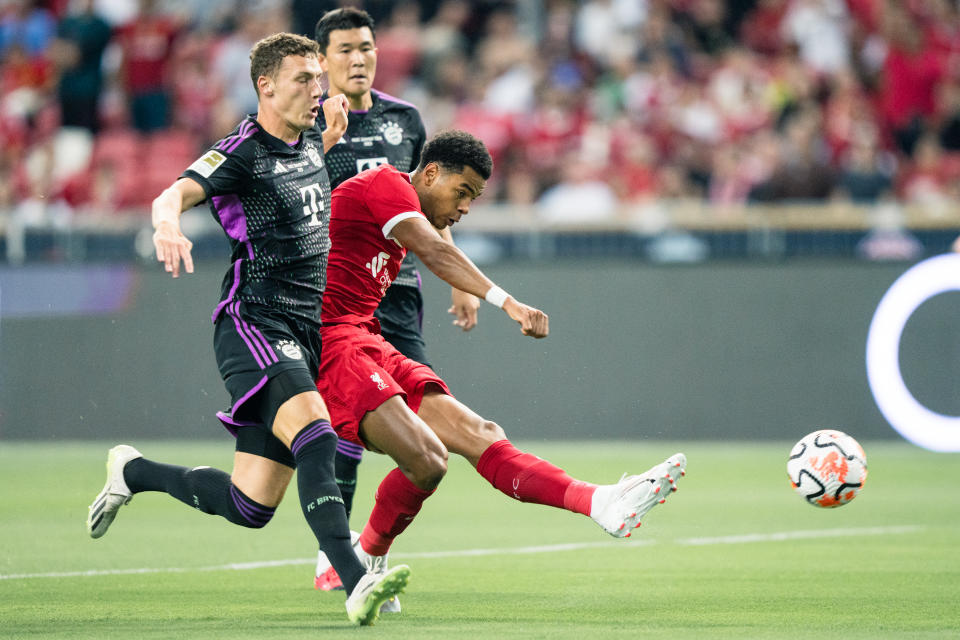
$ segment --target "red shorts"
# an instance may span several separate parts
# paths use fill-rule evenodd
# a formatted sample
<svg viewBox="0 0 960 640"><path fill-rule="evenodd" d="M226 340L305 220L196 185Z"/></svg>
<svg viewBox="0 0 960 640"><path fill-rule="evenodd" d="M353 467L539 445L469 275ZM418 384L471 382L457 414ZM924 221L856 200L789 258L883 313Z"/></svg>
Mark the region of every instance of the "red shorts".
<svg viewBox="0 0 960 640"><path fill-rule="evenodd" d="M359 423L367 413L374 410L394 395L402 395L412 411L418 411L427 385L433 383L444 393L452 395L443 380L429 367L405 357L377 333L372 333L365 325L337 324L321 328L322 345L321 358L317 387L330 412L332 425L339 437L366 447L359 435Z"/></svg>

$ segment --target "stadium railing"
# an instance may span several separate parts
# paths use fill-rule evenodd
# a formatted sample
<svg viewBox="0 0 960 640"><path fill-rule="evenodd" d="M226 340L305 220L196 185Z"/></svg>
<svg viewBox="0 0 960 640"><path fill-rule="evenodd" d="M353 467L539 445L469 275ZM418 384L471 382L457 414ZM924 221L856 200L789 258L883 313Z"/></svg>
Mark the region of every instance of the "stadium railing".
<svg viewBox="0 0 960 640"><path fill-rule="evenodd" d="M556 222L542 220L536 208L501 205L478 206L453 229L458 242L477 262L488 263L506 259L542 259L596 257L632 258L657 262L692 262L722 259L778 259L798 257L822 257L908 260L947 251L960 231L960 202L921 207L890 202L871 207L840 203L817 204L805 203L721 208L693 199L689 200L659 200L622 207L616 216L601 220ZM136 209L99 216L78 217L69 224L19 224L13 215L0 213L0 262L65 262L150 260L153 256L148 212ZM193 240L196 259L225 257L227 244L218 226L203 207L184 214L184 232Z"/></svg>

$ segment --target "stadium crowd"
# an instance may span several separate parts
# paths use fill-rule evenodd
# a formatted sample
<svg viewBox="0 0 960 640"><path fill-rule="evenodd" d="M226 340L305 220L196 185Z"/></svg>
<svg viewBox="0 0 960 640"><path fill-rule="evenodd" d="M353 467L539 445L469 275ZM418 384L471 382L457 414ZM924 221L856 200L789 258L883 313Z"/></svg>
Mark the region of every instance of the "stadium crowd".
<svg viewBox="0 0 960 640"><path fill-rule="evenodd" d="M310 34L323 11L345 4L361 5L377 19L377 89L419 105L429 132L457 126L480 136L490 148L497 166L485 201L536 206L546 220L586 222L616 218L625 204L669 198L697 198L722 210L750 202L846 200L867 205L891 199L932 208L951 207L960 194L960 11L957 0L504 0L342 3L307 0L0 0L0 221L15 216L24 224L68 225L79 217L109 221L118 210L147 218L147 204L211 142L257 105L248 70L248 50L257 39L276 31Z"/></svg>

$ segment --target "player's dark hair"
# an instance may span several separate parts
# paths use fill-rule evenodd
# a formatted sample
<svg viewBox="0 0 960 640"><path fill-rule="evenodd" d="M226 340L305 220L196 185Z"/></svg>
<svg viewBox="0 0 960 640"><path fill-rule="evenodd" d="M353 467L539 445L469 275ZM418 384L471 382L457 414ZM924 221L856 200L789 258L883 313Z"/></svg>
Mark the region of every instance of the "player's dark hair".
<svg viewBox="0 0 960 640"><path fill-rule="evenodd" d="M464 166L469 166L486 181L492 173L493 162L489 152L483 142L474 136L464 131L456 130L450 130L436 135L425 144L421 154L418 170L422 170L428 163L435 162L446 170L457 172L463 171Z"/></svg>
<svg viewBox="0 0 960 640"><path fill-rule="evenodd" d="M250 54L250 73L255 89L259 96L258 80L259 76L275 77L285 57L291 56L317 57L319 53L319 48L316 42L300 35L282 32L263 38L252 47Z"/></svg>
<svg viewBox="0 0 960 640"><path fill-rule="evenodd" d="M316 25L314 38L318 44L321 52L324 56L329 45L331 31L338 30L350 30L368 27L375 38L374 20L366 11L351 7L347 7L329 11L323 15Z"/></svg>

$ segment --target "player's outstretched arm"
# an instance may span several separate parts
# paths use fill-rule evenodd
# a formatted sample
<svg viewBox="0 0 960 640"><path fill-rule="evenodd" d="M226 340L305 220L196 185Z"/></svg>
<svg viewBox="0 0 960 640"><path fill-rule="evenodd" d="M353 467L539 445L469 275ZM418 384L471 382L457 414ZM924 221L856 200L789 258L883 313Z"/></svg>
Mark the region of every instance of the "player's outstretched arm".
<svg viewBox="0 0 960 640"><path fill-rule="evenodd" d="M182 233L179 222L181 213L205 200L206 196L200 184L189 178L181 178L161 193L152 203L152 221L154 229L153 241L158 261L164 263L165 270L175 278L179 276L181 259L187 273L193 273L193 265L191 253L192 243Z"/></svg>
<svg viewBox="0 0 960 640"><path fill-rule="evenodd" d="M424 218L416 217L401 221L394 228L391 235L397 242L414 253L429 270L456 289L484 299L502 309L514 320L520 324L523 334L535 338L547 337L549 330L547 314L518 301L497 286L478 269L460 249L442 239L436 230Z"/></svg>
<svg viewBox="0 0 960 640"><path fill-rule="evenodd" d="M954 241L952 244L952 250L955 252L960 253L960 236L958 236Z"/></svg>
<svg viewBox="0 0 960 640"><path fill-rule="evenodd" d="M451 290L451 306L448 310L449 313L455 316L454 325L460 327L464 332L469 331L477 325L480 302L479 298L471 294L452 287ZM452 235L448 227L440 231L441 236L450 244L454 244Z"/></svg>

